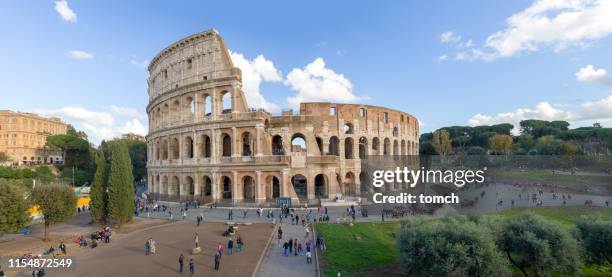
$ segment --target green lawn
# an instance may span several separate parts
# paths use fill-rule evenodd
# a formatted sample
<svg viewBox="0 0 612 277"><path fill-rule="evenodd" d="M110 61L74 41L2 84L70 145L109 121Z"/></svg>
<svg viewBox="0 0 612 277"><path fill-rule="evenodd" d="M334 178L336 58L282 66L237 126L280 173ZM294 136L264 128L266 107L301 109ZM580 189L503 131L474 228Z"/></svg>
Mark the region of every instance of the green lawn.
<svg viewBox="0 0 612 277"><path fill-rule="evenodd" d="M328 250L322 256L323 272L324 276L337 276L337 272L341 272L343 276L350 276L359 275L372 270L388 267L396 267L399 262L399 255L396 245L395 235L399 229L399 222L374 223L356 223L352 226L337 224L317 224L317 231L324 236ZM517 208L508 210L492 215L497 216L517 216L526 210L530 210L546 218L569 228L574 220L583 215L592 215L597 214L607 219L612 219L612 209L596 207L571 206L569 207L553 207ZM612 276L612 267L585 266L581 276Z"/></svg>

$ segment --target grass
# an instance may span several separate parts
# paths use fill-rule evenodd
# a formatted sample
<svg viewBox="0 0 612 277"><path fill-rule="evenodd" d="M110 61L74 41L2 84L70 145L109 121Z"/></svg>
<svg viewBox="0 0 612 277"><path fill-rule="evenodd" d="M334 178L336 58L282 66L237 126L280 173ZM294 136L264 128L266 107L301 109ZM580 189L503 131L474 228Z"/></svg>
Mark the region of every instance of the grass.
<svg viewBox="0 0 612 277"><path fill-rule="evenodd" d="M373 270L388 267L396 267L399 262L399 253L396 247L395 235L399 230L399 222L360 223L356 223L352 226L336 224L317 224L317 231L324 236L327 248L322 258L324 276L336 276L339 271L343 276L351 276L360 275ZM573 225L573 221L583 215L597 215L612 221L612 209L597 207L570 206L568 207L551 207L517 208L503 211L489 216L505 216L512 217L517 216L527 210L531 211L547 219L558 223L562 226L569 228ZM581 276L612 276L612 266L608 265L601 266L587 265L582 268Z"/></svg>

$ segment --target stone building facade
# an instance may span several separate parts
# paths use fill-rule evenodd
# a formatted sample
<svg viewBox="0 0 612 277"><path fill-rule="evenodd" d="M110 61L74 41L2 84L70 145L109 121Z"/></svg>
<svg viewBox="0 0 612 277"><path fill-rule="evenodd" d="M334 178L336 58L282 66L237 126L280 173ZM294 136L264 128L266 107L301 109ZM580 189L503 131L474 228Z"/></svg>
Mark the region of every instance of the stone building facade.
<svg viewBox="0 0 612 277"><path fill-rule="evenodd" d="M9 163L13 165L25 165L49 163L62 163L63 156L61 151L46 148L46 140L47 136L52 135L66 134L68 125L57 118L46 118L30 113L15 112L8 110L0 110L0 153L6 154L10 159Z"/></svg>
<svg viewBox="0 0 612 277"><path fill-rule="evenodd" d="M149 64L149 102L147 109L150 130L146 138L149 153L147 162L149 193L156 199L175 201L197 200L201 203L219 202L238 203L271 203L278 197L290 197L293 203L307 203L315 204L338 197L358 196L363 176L360 161L368 155L417 155L419 126L416 118L406 113L386 108L359 104L315 103L302 103L298 115L289 110L276 117L263 110L250 109L241 87L241 71L234 66L224 41L217 31L209 30L184 38L161 51Z"/></svg>

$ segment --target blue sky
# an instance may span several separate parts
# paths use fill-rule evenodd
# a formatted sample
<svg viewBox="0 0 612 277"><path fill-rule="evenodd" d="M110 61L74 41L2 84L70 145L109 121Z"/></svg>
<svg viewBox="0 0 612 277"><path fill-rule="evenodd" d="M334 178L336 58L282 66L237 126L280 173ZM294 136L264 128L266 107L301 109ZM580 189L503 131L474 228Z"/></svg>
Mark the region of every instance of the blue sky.
<svg viewBox="0 0 612 277"><path fill-rule="evenodd" d="M612 127L612 19L612 6L609 1L590 0L434 1L233 1L228 5L223 1L73 1L0 1L0 56L3 63L0 78L0 109L27 111L60 117L86 131L94 142L128 131L146 133L147 76L146 63L163 48L182 37L211 28L217 29L225 39L234 56L242 59L236 63L252 67L245 72L260 81L249 84L250 100L273 110L295 106L290 100L354 102L385 106L408 112L420 118L422 132L449 125L490 124L501 122L515 123L524 118L566 119L576 126L590 125L596 121Z"/></svg>

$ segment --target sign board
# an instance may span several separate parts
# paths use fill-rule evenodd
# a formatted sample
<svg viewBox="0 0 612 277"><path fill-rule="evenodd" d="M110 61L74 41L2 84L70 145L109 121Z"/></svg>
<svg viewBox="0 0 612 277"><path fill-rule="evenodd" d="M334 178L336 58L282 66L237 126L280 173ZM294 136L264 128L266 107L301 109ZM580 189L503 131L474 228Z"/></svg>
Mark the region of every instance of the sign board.
<svg viewBox="0 0 612 277"><path fill-rule="evenodd" d="M291 208L291 198L287 197L277 197L276 200L276 207L279 208L283 206L284 205L288 207L289 208Z"/></svg>

